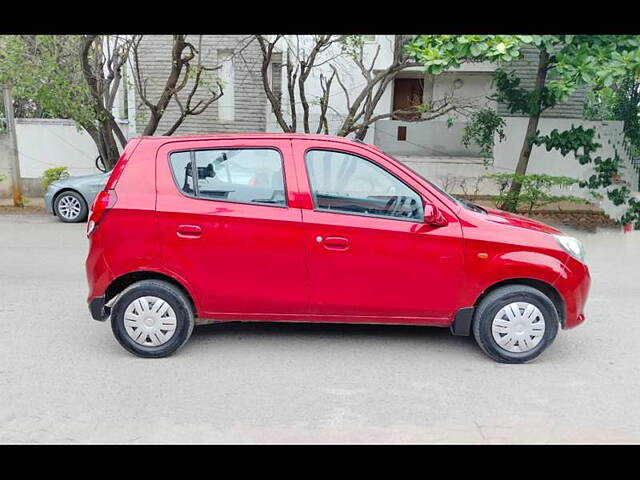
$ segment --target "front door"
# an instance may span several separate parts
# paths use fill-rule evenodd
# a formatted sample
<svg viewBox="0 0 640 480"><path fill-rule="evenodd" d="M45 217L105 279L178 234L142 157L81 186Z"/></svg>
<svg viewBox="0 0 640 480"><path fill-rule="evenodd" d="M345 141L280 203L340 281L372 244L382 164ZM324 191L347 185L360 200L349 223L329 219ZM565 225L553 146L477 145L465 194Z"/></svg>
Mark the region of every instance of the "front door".
<svg viewBox="0 0 640 480"><path fill-rule="evenodd" d="M370 158L350 152L310 148L304 154L304 170L314 208L302 210L305 230L309 270L310 312L321 315L353 317L354 321L410 322L430 324L447 324L453 312L462 277L462 242L460 225L454 215L449 215L450 224L441 228L425 225L423 221L423 197L411 186Z"/></svg>
<svg viewBox="0 0 640 480"><path fill-rule="evenodd" d="M287 186L296 181L290 157L290 140L249 139L247 140L174 142L161 147L157 160L157 209L158 231L165 267L186 281L197 296L206 316L224 318L228 315L302 313L307 311L308 290L304 243L300 208L291 208Z"/></svg>
<svg viewBox="0 0 640 480"><path fill-rule="evenodd" d="M420 119L421 115L417 107L423 104L424 86L424 78L396 78L394 81L393 105L394 119L399 120L415 120Z"/></svg>

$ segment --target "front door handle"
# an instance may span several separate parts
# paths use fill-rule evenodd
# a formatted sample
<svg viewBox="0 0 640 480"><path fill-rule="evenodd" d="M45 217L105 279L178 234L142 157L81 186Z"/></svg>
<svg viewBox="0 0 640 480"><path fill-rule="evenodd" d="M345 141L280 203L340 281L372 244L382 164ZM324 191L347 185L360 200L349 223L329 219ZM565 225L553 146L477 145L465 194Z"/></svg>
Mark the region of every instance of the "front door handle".
<svg viewBox="0 0 640 480"><path fill-rule="evenodd" d="M197 225L179 225L177 229L177 233L178 237L187 238L197 238L201 236L202 232L201 227Z"/></svg>
<svg viewBox="0 0 640 480"><path fill-rule="evenodd" d="M350 242L348 238L342 237L338 237L332 236L334 237L327 237L323 239L323 244L325 248L335 250L345 250L349 248Z"/></svg>

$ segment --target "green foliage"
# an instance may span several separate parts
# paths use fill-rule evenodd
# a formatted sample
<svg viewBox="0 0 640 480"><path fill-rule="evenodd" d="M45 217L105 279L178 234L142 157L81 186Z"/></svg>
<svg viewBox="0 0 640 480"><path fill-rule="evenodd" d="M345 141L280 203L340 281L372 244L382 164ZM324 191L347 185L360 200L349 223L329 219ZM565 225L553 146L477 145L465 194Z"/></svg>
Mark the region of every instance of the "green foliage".
<svg viewBox="0 0 640 480"><path fill-rule="evenodd" d="M630 155L635 157L640 156L640 80L629 75L611 87L605 88L593 88L588 91L584 108L584 115L587 120L620 120L624 122L623 127L625 138L630 149Z"/></svg>
<svg viewBox="0 0 640 480"><path fill-rule="evenodd" d="M49 185L55 181L66 178L70 177L67 167L55 167L47 169L43 172L42 182L46 190Z"/></svg>
<svg viewBox="0 0 640 480"><path fill-rule="evenodd" d="M531 141L535 145L544 145L547 151L554 149L559 150L562 156L566 156L568 153L572 152L581 165L591 162L590 154L602 146L594 141L595 129L585 129L581 126L575 127L572 125L571 129L561 132L556 129L552 130L548 136L538 136ZM579 152L580 148L583 151Z"/></svg>
<svg viewBox="0 0 640 480"><path fill-rule="evenodd" d="M614 157L603 159L599 156L593 159L594 167L594 174L590 176L588 180L580 183L580 187L586 187L593 189L607 187L613 183L613 180L619 176L619 169L622 168L621 160L616 151Z"/></svg>
<svg viewBox="0 0 640 480"><path fill-rule="evenodd" d="M458 68L462 62L470 62L493 61L508 62L520 57L520 46L533 40L532 36L510 35L418 35L405 47L408 54L416 61L423 64L428 73L437 75L450 68Z"/></svg>
<svg viewBox="0 0 640 480"><path fill-rule="evenodd" d="M75 120L79 125L89 125L94 123L96 119L87 85L83 77L79 55L80 37L75 35L9 35L0 37L0 82L12 82L14 99L18 102L25 102L41 112L42 116L52 118L67 118Z"/></svg>
<svg viewBox="0 0 640 480"><path fill-rule="evenodd" d="M601 188L606 189L606 196L614 205L618 206L627 203L628 210L619 221L622 224L635 222L636 228L640 229L640 212L635 205L635 200L630 196L631 192L629 186L620 181L620 169L625 168L616 148L614 150L614 156L610 158L603 158L599 156L592 158L592 154L602 146L594 140L596 133L594 129L585 129L581 126L572 126L568 131L558 132L555 128L548 136L539 136L532 141L536 145L544 145L547 151L554 149L559 151L563 157L572 152L581 165L593 163L593 173L588 179L579 181L579 186L583 188L589 188L594 196L601 196L595 191ZM611 189L607 188L615 184L621 184Z"/></svg>
<svg viewBox="0 0 640 480"><path fill-rule="evenodd" d="M503 69L497 69L494 75L494 81L496 88L496 92L492 97L495 101L505 104L508 110L512 113L521 113L527 115L534 115L538 114L543 110L555 106L560 100L556 94L547 87L543 87L541 92L533 90L528 90L520 87L520 79L516 76L514 72L507 72Z"/></svg>
<svg viewBox="0 0 640 480"><path fill-rule="evenodd" d="M541 174L520 175L509 173L500 173L498 174L491 174L483 177L493 181L499 186L499 194L496 200L498 204L513 203L517 212L521 206L530 214L534 209L548 204L561 201L569 201L583 204L586 200L570 195L553 195L550 193L551 189L557 187L562 188L566 188L580 181L573 178L561 176L553 176ZM522 186L519 195L515 195L509 190L513 182L517 182Z"/></svg>
<svg viewBox="0 0 640 480"><path fill-rule="evenodd" d="M364 39L362 35L342 35L339 40L340 45L342 53L349 56L353 58L357 58L364 44Z"/></svg>
<svg viewBox="0 0 640 480"><path fill-rule="evenodd" d="M634 229L640 230L640 201L634 198L628 198L628 210L624 213L619 222L622 225L633 224Z"/></svg>
<svg viewBox="0 0 640 480"><path fill-rule="evenodd" d="M470 117L469 122L464 126L462 141L467 148L473 143L479 146L481 151L481 155L486 159L492 158L495 138L496 134L501 142L505 137L504 131L505 123L504 119L498 116L494 110L487 108L483 108L473 113Z"/></svg>
<svg viewBox="0 0 640 480"><path fill-rule="evenodd" d="M626 76L631 75L637 78L640 74L640 35L578 35L563 39L558 43L561 47L555 56L555 69L558 77L551 82L556 88L563 83L585 85L594 83L600 86L609 87Z"/></svg>

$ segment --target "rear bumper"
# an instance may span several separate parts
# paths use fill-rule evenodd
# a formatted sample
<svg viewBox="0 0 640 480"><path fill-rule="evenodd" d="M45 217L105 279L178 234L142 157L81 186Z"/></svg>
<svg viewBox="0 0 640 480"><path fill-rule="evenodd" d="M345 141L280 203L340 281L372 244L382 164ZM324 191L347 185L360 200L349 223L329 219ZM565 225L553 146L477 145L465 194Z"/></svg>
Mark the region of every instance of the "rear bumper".
<svg viewBox="0 0 640 480"><path fill-rule="evenodd" d="M114 277L104 257L104 251L99 240L100 232L96 231L89 237L89 250L85 264L86 274L89 290L89 294L87 300L92 317L96 320L103 321L108 317L108 310L105 310L105 294L107 288L113 280Z"/></svg>
<svg viewBox="0 0 640 480"><path fill-rule="evenodd" d="M109 309L105 305L105 297L101 296L92 299L89 303L89 308L91 315L94 320L100 321L104 321L108 318L109 314Z"/></svg>
<svg viewBox="0 0 640 480"><path fill-rule="evenodd" d="M564 266L564 271L555 282L554 286L563 297L565 305L565 318L562 329L571 329L581 324L585 319L584 309L586 304L590 288L591 280L589 269L586 265L570 257Z"/></svg>

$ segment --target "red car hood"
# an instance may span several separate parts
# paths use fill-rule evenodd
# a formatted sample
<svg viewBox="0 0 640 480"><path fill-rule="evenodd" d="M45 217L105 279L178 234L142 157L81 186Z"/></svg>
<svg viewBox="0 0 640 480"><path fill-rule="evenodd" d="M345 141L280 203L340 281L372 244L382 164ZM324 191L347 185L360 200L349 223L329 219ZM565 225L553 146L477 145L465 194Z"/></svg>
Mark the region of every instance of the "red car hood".
<svg viewBox="0 0 640 480"><path fill-rule="evenodd" d="M487 212L487 220L497 223L519 227L551 234L558 234L562 233L560 230L545 224L525 217L489 207L483 207Z"/></svg>

